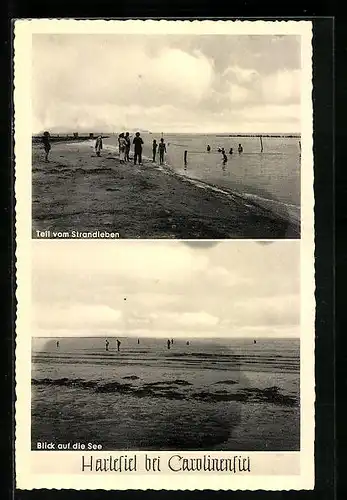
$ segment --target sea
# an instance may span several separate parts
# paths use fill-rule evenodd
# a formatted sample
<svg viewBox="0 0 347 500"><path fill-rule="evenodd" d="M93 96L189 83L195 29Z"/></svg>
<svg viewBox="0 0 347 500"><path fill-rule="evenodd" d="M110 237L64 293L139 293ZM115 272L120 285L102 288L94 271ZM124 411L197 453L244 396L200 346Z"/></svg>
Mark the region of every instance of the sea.
<svg viewBox="0 0 347 500"><path fill-rule="evenodd" d="M37 449L37 443L44 441L100 444L104 450L177 450L292 451L300 449L300 348L298 339L209 339L183 338L171 339L119 337L120 345L118 352L116 338L108 337L109 347L107 352L105 338L80 337L76 338L32 338L32 449Z"/></svg>
<svg viewBox="0 0 347 500"><path fill-rule="evenodd" d="M167 150L165 161L166 168L171 168L175 172L192 180L199 181L218 188L227 193L231 191L238 193L277 213L296 222L300 222L300 203L301 191L300 186L301 178L300 174L301 150L300 135L295 135L276 137L274 133L263 136L261 145L259 136L240 137L217 134L163 134ZM158 144L162 134L154 134L147 132L140 132L144 142L144 157L152 159L152 143L155 138ZM118 146L117 135L112 135L103 141L114 149ZM224 163L219 148L224 148L227 154L228 161ZM238 154L238 144L242 144L243 152ZM187 150L187 163L184 162L184 154ZM207 152L207 145L211 146L211 151ZM229 154L229 149L233 147L233 154Z"/></svg>

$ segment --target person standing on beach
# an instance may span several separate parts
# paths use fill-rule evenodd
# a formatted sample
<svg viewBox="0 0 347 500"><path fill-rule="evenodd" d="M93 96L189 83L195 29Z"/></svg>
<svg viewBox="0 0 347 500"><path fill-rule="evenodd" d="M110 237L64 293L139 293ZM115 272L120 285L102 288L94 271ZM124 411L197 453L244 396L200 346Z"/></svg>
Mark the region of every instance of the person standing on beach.
<svg viewBox="0 0 347 500"><path fill-rule="evenodd" d="M142 149L143 141L141 137L139 132L136 132L135 137L133 140L134 148L134 164L136 164L138 159L139 165L142 165Z"/></svg>
<svg viewBox="0 0 347 500"><path fill-rule="evenodd" d="M119 152L120 162L123 163L125 162L126 152L126 140L124 136L124 133L121 133L119 139Z"/></svg>
<svg viewBox="0 0 347 500"><path fill-rule="evenodd" d="M109 351L109 342L107 338L105 341L105 350L108 351Z"/></svg>
<svg viewBox="0 0 347 500"><path fill-rule="evenodd" d="M158 149L159 149L159 156L160 164L161 166L164 162L164 153L166 153L166 146L163 138L161 138Z"/></svg>
<svg viewBox="0 0 347 500"><path fill-rule="evenodd" d="M233 153L233 148L230 148L229 153L231 156Z"/></svg>
<svg viewBox="0 0 347 500"><path fill-rule="evenodd" d="M239 144L238 147L238 152L239 154L243 152L243 148L241 144Z"/></svg>
<svg viewBox="0 0 347 500"><path fill-rule="evenodd" d="M155 162L157 149L158 145L155 139L154 138L152 147L153 157L153 163Z"/></svg>
<svg viewBox="0 0 347 500"><path fill-rule="evenodd" d="M43 135L42 140L44 146L45 154L45 161L48 162L48 156L51 149L50 140L50 135L48 131L45 131Z"/></svg>
<svg viewBox="0 0 347 500"><path fill-rule="evenodd" d="M125 137L126 144L125 153L125 161L128 162L130 161L130 157L129 156L131 144L129 132L126 132Z"/></svg>
<svg viewBox="0 0 347 500"><path fill-rule="evenodd" d="M96 140L95 147L96 155L99 156L100 156L101 149L103 148L102 137L103 136L99 135Z"/></svg>
<svg viewBox="0 0 347 500"><path fill-rule="evenodd" d="M117 349L118 353L120 351L120 347L121 343L117 338Z"/></svg>

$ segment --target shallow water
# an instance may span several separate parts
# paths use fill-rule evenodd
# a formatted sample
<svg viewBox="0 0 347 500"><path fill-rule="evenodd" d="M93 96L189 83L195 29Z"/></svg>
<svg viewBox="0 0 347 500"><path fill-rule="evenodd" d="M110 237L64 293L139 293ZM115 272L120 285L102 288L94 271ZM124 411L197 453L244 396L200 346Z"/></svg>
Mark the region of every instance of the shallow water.
<svg viewBox="0 0 347 500"><path fill-rule="evenodd" d="M106 449L175 449L294 450L299 448L299 340L260 339L254 344L253 340L235 339L228 341L221 339L191 339L188 346L185 340L176 339L169 351L165 339L146 339L122 338L119 353L116 348L116 339L110 338L110 350L106 352L104 338L80 338L42 339L34 338L33 342L32 397L32 445L35 450L37 441L46 440L84 442L98 442Z"/></svg>
<svg viewBox="0 0 347 500"><path fill-rule="evenodd" d="M290 213L294 213L298 220L300 211L300 137L263 137L263 152L261 152L260 141L259 137L223 137L215 135L191 134L165 134L164 139L167 147L166 164L171 166L177 173L223 188L232 190L255 197L258 201L265 200L286 208ZM159 142L160 134L147 134L142 134L144 142L144 155L151 159L152 153L152 142L154 138ZM224 147L228 158L227 164L223 165L223 159L221 153L216 152L220 147ZM116 145L118 140L114 135L105 140L105 144ZM237 149L240 142L243 147L243 154L238 154ZM187 165L184 164L184 153L187 149ZM206 152L207 145L211 145L211 153ZM228 154L231 147L234 151L232 155Z"/></svg>

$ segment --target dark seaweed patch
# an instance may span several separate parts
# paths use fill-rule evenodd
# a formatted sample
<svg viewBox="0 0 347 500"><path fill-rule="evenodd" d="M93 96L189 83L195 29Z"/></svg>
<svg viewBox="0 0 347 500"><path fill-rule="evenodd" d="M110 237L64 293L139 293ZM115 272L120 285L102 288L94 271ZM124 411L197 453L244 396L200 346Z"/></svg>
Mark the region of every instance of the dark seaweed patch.
<svg viewBox="0 0 347 500"><path fill-rule="evenodd" d="M245 394L239 393L229 394L231 393L212 393L205 391L200 391L202 392L195 393L191 396L195 399L196 399L208 402L227 401L247 401L247 397Z"/></svg>
<svg viewBox="0 0 347 500"><path fill-rule="evenodd" d="M184 380L178 379L176 379L172 381L162 381L146 383L145 386L149 386L148 387L152 386L171 385L172 385L191 386L192 384L191 383Z"/></svg>
<svg viewBox="0 0 347 500"><path fill-rule="evenodd" d="M294 397L280 393L277 386L267 388L263 389L253 388L247 388L242 391L244 394L248 395L249 400L252 400L258 402L265 402L287 407L296 406L298 401Z"/></svg>
<svg viewBox="0 0 347 500"><path fill-rule="evenodd" d="M123 383L123 384L116 382L111 382L106 384L98 385L96 388L96 392L103 392L110 393L114 392L123 393L127 393L132 392L132 388L131 384Z"/></svg>
<svg viewBox="0 0 347 500"><path fill-rule="evenodd" d="M269 387L264 389L254 388L245 388L235 393L230 393L226 390L219 390L214 392L204 391L196 392L192 394L183 394L175 390L176 386L191 386L192 384L184 380L178 379L171 381L162 381L147 383L140 387L136 387L129 383L112 382L102 383L96 381L80 379L71 379L67 378L53 379L48 378L38 379L32 378L32 385L51 385L65 387L78 387L87 389L90 388L99 393L109 393L128 394L137 397L147 397L173 399L179 400L192 398L201 401L209 402L228 401L267 403L288 407L297 406L298 402L295 397L288 395L282 394L277 386ZM133 375L123 377L123 379L136 380L140 377ZM231 380L216 382L219 383L236 384L237 382Z"/></svg>
<svg viewBox="0 0 347 500"><path fill-rule="evenodd" d="M233 385L238 383L238 382L234 380L229 379L227 380L221 380L214 383L217 384L222 384Z"/></svg>

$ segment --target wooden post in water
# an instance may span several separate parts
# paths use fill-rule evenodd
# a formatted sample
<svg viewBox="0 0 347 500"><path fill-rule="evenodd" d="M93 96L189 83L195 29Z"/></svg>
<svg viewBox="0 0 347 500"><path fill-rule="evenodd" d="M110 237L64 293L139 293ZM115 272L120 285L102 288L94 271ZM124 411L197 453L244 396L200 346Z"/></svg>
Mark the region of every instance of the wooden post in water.
<svg viewBox="0 0 347 500"><path fill-rule="evenodd" d="M263 147L262 136L259 136L260 140L261 150L262 153L263 151Z"/></svg>
<svg viewBox="0 0 347 500"><path fill-rule="evenodd" d="M299 149L301 155L301 142L299 139Z"/></svg>

